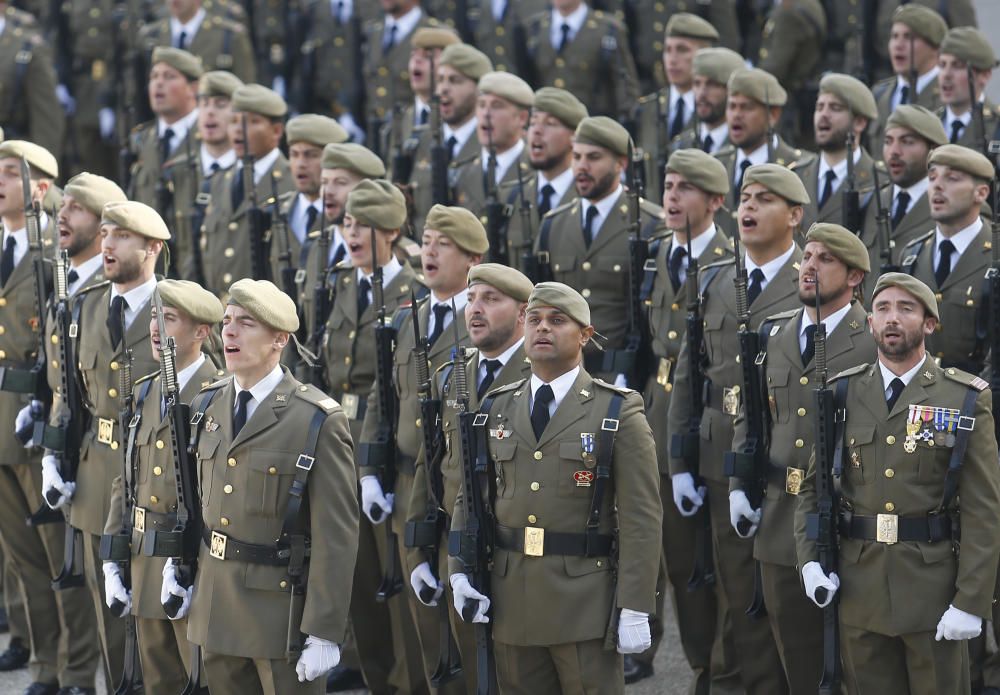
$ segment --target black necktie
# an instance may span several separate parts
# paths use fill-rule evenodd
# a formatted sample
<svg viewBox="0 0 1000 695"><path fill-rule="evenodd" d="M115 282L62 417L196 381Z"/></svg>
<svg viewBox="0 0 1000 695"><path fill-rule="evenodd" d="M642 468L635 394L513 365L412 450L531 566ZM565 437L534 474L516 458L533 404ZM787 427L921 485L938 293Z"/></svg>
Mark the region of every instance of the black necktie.
<svg viewBox="0 0 1000 695"><path fill-rule="evenodd" d="M897 377L892 380L889 386L890 392L886 400L887 410L891 412L905 386L901 379Z"/></svg>
<svg viewBox="0 0 1000 695"><path fill-rule="evenodd" d="M368 307L370 303L369 296L369 291L371 288L371 283L367 277L363 277L358 283L357 308L357 314L359 321L361 316Z"/></svg>
<svg viewBox="0 0 1000 695"><path fill-rule="evenodd" d="M674 117L670 126L669 135L670 139L672 139L678 135L683 129L685 121L685 101L679 97L675 103Z"/></svg>
<svg viewBox="0 0 1000 695"><path fill-rule="evenodd" d="M748 288L748 304L752 305L755 300L760 294L763 288L763 284L765 277L763 271L759 268L755 268L750 274L750 282Z"/></svg>
<svg viewBox="0 0 1000 695"><path fill-rule="evenodd" d="M306 236L311 231L312 231L320 211L315 206L311 205L306 210Z"/></svg>
<svg viewBox="0 0 1000 695"><path fill-rule="evenodd" d="M495 156L491 154L487 159L486 165L483 170L483 184L484 194L488 197L490 191L496 183L497 165L497 161ZM494 178L492 182L490 179L490 174L492 171Z"/></svg>
<svg viewBox="0 0 1000 695"><path fill-rule="evenodd" d="M910 103L910 89L909 85L904 84L901 88L900 93L900 97L899 104L902 105Z"/></svg>
<svg viewBox="0 0 1000 695"><path fill-rule="evenodd" d="M163 133L160 139L160 147L161 163L166 161L169 156L170 150L170 144L175 132L171 128L167 128Z"/></svg>
<svg viewBox="0 0 1000 695"><path fill-rule="evenodd" d="M432 332L429 338L430 345L434 345L437 340L442 334L444 330L445 319L447 315L451 310L451 306L448 304L441 303L433 306L433 311L435 319L435 324Z"/></svg>
<svg viewBox="0 0 1000 695"><path fill-rule="evenodd" d="M939 257L937 266L935 270L935 277L939 289L942 287L951 271L951 262L952 254L957 250L953 243L949 240L945 238L940 244L938 249L939 253Z"/></svg>
<svg viewBox="0 0 1000 695"><path fill-rule="evenodd" d="M7 281L12 273L14 268L14 255L16 244L16 238L12 235L8 235L4 244L4 248L0 260L0 285L5 286Z"/></svg>
<svg viewBox="0 0 1000 695"><path fill-rule="evenodd" d="M548 384L544 384L537 389L534 396L534 400L530 419L536 440L540 440L543 433L550 419L549 410L549 404L554 400L554 394L551 388Z"/></svg>
<svg viewBox="0 0 1000 695"><path fill-rule="evenodd" d="M239 167L236 172L231 189L231 193L232 211L236 211L239 207L244 197L244 172L243 167Z"/></svg>
<svg viewBox="0 0 1000 695"><path fill-rule="evenodd" d="M961 120L956 119L952 122L951 126L951 130L950 143L954 144L958 142L961 136L962 131L965 127Z"/></svg>
<svg viewBox="0 0 1000 695"><path fill-rule="evenodd" d="M818 327L814 324L805 327L806 345L801 355L803 367L807 366L814 356L815 350L815 334Z"/></svg>
<svg viewBox="0 0 1000 695"><path fill-rule="evenodd" d="M334 254L332 262L330 264L331 266L335 266L343 260L346 255L346 248L344 244L339 244Z"/></svg>
<svg viewBox="0 0 1000 695"><path fill-rule="evenodd" d="M247 390L241 390L237 396L237 402L233 417L233 435L234 439L240 432L246 423L248 418L247 409L248 403L253 397L251 392Z"/></svg>
<svg viewBox="0 0 1000 695"><path fill-rule="evenodd" d="M110 309L107 321L107 325L113 348L117 350L122 341L123 333L124 313L126 306L125 298L121 295L117 295L112 300Z"/></svg>
<svg viewBox="0 0 1000 695"><path fill-rule="evenodd" d="M568 44L569 43L570 27L567 23L563 23L560 28L561 32L561 41L559 46L557 50L558 53L562 53Z"/></svg>
<svg viewBox="0 0 1000 695"><path fill-rule="evenodd" d="M392 24L389 29L383 42L382 52L385 54L389 52L395 46L397 33L398 29L396 24Z"/></svg>
<svg viewBox="0 0 1000 695"><path fill-rule="evenodd" d="M547 183L541 189L538 207L539 217L543 217L551 210L552 204L552 198L555 192L553 187Z"/></svg>
<svg viewBox="0 0 1000 695"><path fill-rule="evenodd" d="M453 135L448 138L447 143L448 150L449 154L449 161L453 160L457 153L456 153L455 149L458 142L456 137Z"/></svg>
<svg viewBox="0 0 1000 695"><path fill-rule="evenodd" d="M71 285L75 283L79 279L79 275L75 269L70 269L67 275L67 285Z"/></svg>
<svg viewBox="0 0 1000 695"><path fill-rule="evenodd" d="M429 118L429 110L426 108L421 108L419 116L419 125L427 125Z"/></svg>
<svg viewBox="0 0 1000 695"><path fill-rule="evenodd" d="M485 374L477 389L477 399L481 402L502 366L501 361L494 359L488 359L483 362L485 369Z"/></svg>
<svg viewBox="0 0 1000 695"><path fill-rule="evenodd" d="M707 153L711 153L714 145L714 141L711 134L707 134L703 140L702 147L703 151Z"/></svg>
<svg viewBox="0 0 1000 695"><path fill-rule="evenodd" d="M583 227L583 237L586 247L589 249L592 243L594 235L594 222L599 213L595 205L590 205L587 210L585 217L585 223Z"/></svg>
<svg viewBox="0 0 1000 695"><path fill-rule="evenodd" d="M734 203L738 204L740 200L742 184L746 170L751 166L750 159L744 159L740 164L736 184L733 190Z"/></svg>
<svg viewBox="0 0 1000 695"><path fill-rule="evenodd" d="M901 191L896 198L896 204L891 221L891 226L894 231L898 225L902 220L906 213L910 200L910 196L906 191Z"/></svg>
<svg viewBox="0 0 1000 695"><path fill-rule="evenodd" d="M833 186L837 176L835 172L831 169L826 172L825 177L825 184L820 196L817 208L822 209L833 194Z"/></svg>
<svg viewBox="0 0 1000 695"><path fill-rule="evenodd" d="M679 291L681 284L681 280L680 273L683 261L687 253L686 249L682 246L678 246L672 251L668 266L668 272L675 295Z"/></svg>
<svg viewBox="0 0 1000 695"><path fill-rule="evenodd" d="M182 30L179 36L177 48L184 50L186 50L187 46L187 32Z"/></svg>

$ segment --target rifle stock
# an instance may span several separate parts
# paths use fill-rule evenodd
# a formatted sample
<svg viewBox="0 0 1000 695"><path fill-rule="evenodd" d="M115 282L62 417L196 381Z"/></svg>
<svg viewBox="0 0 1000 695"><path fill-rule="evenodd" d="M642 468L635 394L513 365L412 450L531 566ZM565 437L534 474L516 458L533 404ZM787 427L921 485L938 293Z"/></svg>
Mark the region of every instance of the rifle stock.
<svg viewBox="0 0 1000 695"><path fill-rule="evenodd" d="M857 189L854 160L855 145L853 132L849 132L847 136L846 148L847 154L847 172L843 191L842 222L844 227L856 235L860 233L862 224L859 193ZM853 123L853 116L851 122Z"/></svg>
<svg viewBox="0 0 1000 695"><path fill-rule="evenodd" d="M507 233L507 220L510 215L510 210L498 199L498 189L496 179L496 150L493 142L491 117L487 112L486 125L488 140L488 156L486 172L484 180L485 185L486 205L485 211L486 223L486 231L489 244L490 261L506 265L510 264ZM520 168L520 161L516 160L510 165Z"/></svg>
<svg viewBox="0 0 1000 695"><path fill-rule="evenodd" d="M269 253L270 241L266 227L266 215L260 207L256 192L254 164L255 160L249 149L247 114L243 113L241 119L241 123L243 142L243 153L242 157L244 197L248 204L247 217L249 242L251 258L251 273L254 280L270 280L269 263Z"/></svg>

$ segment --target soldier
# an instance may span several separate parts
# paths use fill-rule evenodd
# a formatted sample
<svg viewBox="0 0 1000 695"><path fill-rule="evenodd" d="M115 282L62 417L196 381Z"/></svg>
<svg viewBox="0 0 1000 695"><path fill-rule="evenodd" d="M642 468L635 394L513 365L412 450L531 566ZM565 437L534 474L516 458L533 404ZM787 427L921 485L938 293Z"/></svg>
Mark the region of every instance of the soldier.
<svg viewBox="0 0 1000 695"><path fill-rule="evenodd" d="M702 369L706 380L704 406L700 428L699 474L705 479L711 515L711 532L715 540L717 585L726 596L742 683L748 693L785 693L789 691L775 643L767 622L752 618L744 609L750 605L754 592L754 572L753 546L740 537L730 524L729 485L722 471L723 454L733 447L734 418L738 413L743 388L737 341L733 340L738 318L732 291L736 264L726 260L704 267L699 282L704 323L705 360ZM786 167L776 164L762 164L746 169L739 211L740 237L745 246L745 268L749 275L750 330L756 331L766 316L798 306L796 290L802 252L793 239L809 196L799 178ZM691 410L689 370L697 367L686 343L680 350L668 414L669 432L683 432L690 426ZM678 486L678 474L691 473L684 458L671 453L670 464L677 507L702 505L702 495L691 485Z"/></svg>
<svg viewBox="0 0 1000 695"><path fill-rule="evenodd" d="M511 72L515 74L526 74L529 68L524 44L527 21L535 14L544 10L548 3L544 0L522 0L516 3L509 0L479 0L470 4L468 22L472 38L470 42L490 58L497 70Z"/></svg>
<svg viewBox="0 0 1000 695"><path fill-rule="evenodd" d="M887 169L890 183L880 187L881 207L889 215L890 265L898 265L905 247L916 237L925 233L931 222L928 194L927 158L933 148L947 143L947 137L940 121L933 113L922 107L914 105L902 105L895 110L886 123L882 157ZM873 201L867 208L862 238L869 249L871 267L886 272L881 256L883 251L876 216L878 204ZM866 286L866 297L870 295L873 281Z"/></svg>
<svg viewBox="0 0 1000 695"><path fill-rule="evenodd" d="M711 47L719 41L719 34L713 26L699 16L688 13L678 13L671 17L666 27L665 44L662 55L663 72L666 76L666 86L641 98L632 116L637 145L643 149L645 164L644 173L647 190L652 194L660 194L664 166L673 142L686 131L694 129L698 121L695 117L696 101L693 85L693 56L701 49Z"/></svg>
<svg viewBox="0 0 1000 695"><path fill-rule="evenodd" d="M105 533L118 534L123 527L122 506L124 494L132 494L130 505L135 514L131 547L131 590L126 589L118 562L104 561L103 568L106 601L109 609L116 600L124 606L122 613L135 615L138 650L144 681L168 692L182 692L187 684L191 670L191 647L186 637L187 619L169 621L160 601L163 568L167 560L160 549L146 550L145 531L173 531L177 525L177 489L169 419L163 416L163 384L158 370L135 380L133 411L137 419L134 448L133 479L129 480L130 492L124 488L126 482L120 473L114 482ZM160 335L155 308L151 314L149 327L151 348L154 359L159 360L168 335L176 339L175 364L179 403L190 405L198 392L223 375L201 349L223 316L223 306L213 294L190 281L162 280L156 286L162 301L166 335Z"/></svg>
<svg viewBox="0 0 1000 695"><path fill-rule="evenodd" d="M207 289L221 295L233 279L251 276L253 265L251 255L254 251L249 242L250 228L257 213L251 207L254 202L264 214L264 225L273 224L275 216L266 214L277 209L277 197L293 189L288 162L279 147L284 131L283 119L287 111L287 104L277 93L260 85L245 85L233 92L228 132L238 160L235 166L213 180L201 239L202 255ZM244 166L247 155L253 163L253 185L255 201L247 195ZM267 238L270 230L263 230L262 238ZM243 130L244 118L248 127Z"/></svg>
<svg viewBox="0 0 1000 695"><path fill-rule="evenodd" d="M680 135L675 143L671 144L673 150L689 147L696 147L710 154L714 154L730 143L726 117L729 79L735 71L746 66L741 55L722 47L701 49L695 53L692 66L693 78L692 84L695 97L696 128L687 130Z"/></svg>
<svg viewBox="0 0 1000 695"><path fill-rule="evenodd" d="M937 112L943 123L951 143L958 144L987 153L988 141L995 136L1000 118L1000 111L984 94L985 86L991 79L997 59L987 37L977 29L970 27L959 27L949 30L942 42L938 62L940 95L942 106ZM972 110L973 99L982 113L982 121L977 123ZM970 71L973 83L969 83Z"/></svg>
<svg viewBox="0 0 1000 695"><path fill-rule="evenodd" d="M299 329L294 301L271 283L246 278L230 286L222 333L227 368L234 376L212 384L196 397L193 434L200 472L204 538L192 587L181 586L172 558L164 567L161 597L182 597L179 619L189 612L187 638L202 647L206 683L213 693L281 692L324 693L325 679L318 678L337 665L345 636L358 534L352 444L347 420L338 403L317 389L300 383L278 362L291 333Z"/></svg>
<svg viewBox="0 0 1000 695"><path fill-rule="evenodd" d="M4 105L0 112L0 126L8 139L24 138L43 147L58 157L62 147L65 128L65 114L56 97L56 78L52 54L41 33L41 29L31 15L10 5L4 0L0 4L0 14L3 20L3 28L0 32L0 63L4 66L0 74L0 83L4 96Z"/></svg>
<svg viewBox="0 0 1000 695"><path fill-rule="evenodd" d="M117 680L123 671L124 623L106 608L99 547L109 510L112 481L122 467L125 440L118 421L123 384L120 372L124 360L129 353L135 373L150 373L157 367L149 343L150 298L157 282L153 272L158 257L170 235L166 225L153 209L139 202L108 202L103 209L101 223L101 250L105 281L77 291L78 333L74 349L78 359L84 402L90 423L81 445L81 456L75 484L62 480L57 457L48 451L43 459L43 495L54 498L53 508L70 501L70 524L82 532L85 577L96 611L101 648L108 677ZM66 404L56 397L49 419L57 427Z"/></svg>
<svg viewBox="0 0 1000 695"><path fill-rule="evenodd" d="M637 213L640 225L638 233L642 239L649 239L660 222L662 211L655 204L640 198L638 213L633 210L626 191L619 181L626 168L630 138L624 127L607 117L589 117L580 121L575 132L573 146L573 173L579 198L554 209L545 216L535 246L540 278L551 278L581 289L603 338L603 350L585 349L584 358L587 371L609 381L624 383L626 378L636 378L636 372L624 375L623 370L630 358L626 350L628 313L631 300L629 296L629 230Z"/></svg>
<svg viewBox="0 0 1000 695"><path fill-rule="evenodd" d="M658 585L657 619L652 623L653 647L624 661L626 683L653 675L653 659L663 634L662 605L664 594L669 591L675 614L682 648L694 675L691 693L708 693L712 679L711 660L719 610L715 591L710 585L688 586L696 568L696 520L690 518L697 510L675 506L674 499L680 489L695 490L696 484L691 472L678 473L676 481L671 478L669 464L670 433L667 427L667 414L674 383L674 373L685 332L688 232L690 228L690 247L699 268L732 256L732 243L714 223L714 215L729 193L729 180L724 168L718 160L697 149L674 151L667 163L663 207L667 229L650 240L650 256L655 262L644 278L653 356L657 364L644 389L646 413L655 440L660 479L660 495L663 508L663 560Z"/></svg>
<svg viewBox="0 0 1000 695"><path fill-rule="evenodd" d="M860 300L862 282L870 264L866 247L854 233L834 223L815 223L808 232L799 271L798 292L802 307L767 317L762 325L762 335L767 335L767 361L761 369L770 418L768 483L762 508L753 509L741 482L734 477L730 492L730 514L733 525L746 517L752 524L755 559L760 562L763 595L768 619L792 693L808 692L815 688L823 671L823 616L801 593L795 555L794 514L803 474L801 450L812 446L816 437L814 412L815 326L821 320L827 331L826 356L830 368L835 371L874 359L875 345L866 328L866 311ZM733 450L743 450L747 435L747 422L741 417L736 418ZM817 291L820 315L817 319Z"/></svg>
<svg viewBox="0 0 1000 695"><path fill-rule="evenodd" d="M574 96L567 91L552 87L544 87L535 92L533 109L528 127L528 161L534 173L516 180L505 182L499 188L498 197L510 209L507 227L507 240L510 265L526 272L533 263L533 247L542 218L551 210L575 199L577 195L572 167L573 147L573 136L577 126L588 115L585 106ZM521 211L523 206L530 208L526 216Z"/></svg>
<svg viewBox="0 0 1000 695"><path fill-rule="evenodd" d="M428 215L423 234L421 254L425 283L431 294L415 306L399 308L392 320L397 329L392 386L397 397L396 450L396 472L395 497L387 497L379 479L369 443L374 441L380 405L374 388L368 399L360 438L361 448L359 455L362 510L373 524L390 523L398 537L403 538L414 481L414 466L421 442L421 421L416 389L416 376L413 356L414 342L412 320L420 321L420 334L429 340L428 358L432 372L450 358L455 334L461 342L468 336L463 313L468 299L466 285L469 269L478 264L488 249L485 231L478 219L467 209L437 205ZM417 601L409 592L405 591L420 642L426 676L429 680L437 665L440 651L439 624L436 613ZM436 689L441 693L463 692L463 682L454 680ZM399 543L399 563L406 567L406 549ZM359 587L358 590L374 590L375 587Z"/></svg>
<svg viewBox="0 0 1000 695"><path fill-rule="evenodd" d="M525 353L531 361L531 376L492 391L480 404L479 414L489 417L488 455L498 480L493 508L495 516L492 585L489 597L474 589L458 557L450 560L450 579L456 611L460 613L468 600L477 604L472 622L492 622L499 688L505 693L586 691L624 693L622 655L642 651L650 645L649 616L654 612L662 510L658 496L654 445L639 394L592 377L583 366L583 346L595 335L587 301L563 283L545 282L535 286L526 308ZM461 532L466 526L466 501L461 491L455 502L452 530ZM595 477L594 465L604 468L608 477ZM613 435L607 428L609 420L618 425ZM616 549L612 547L614 529L618 529ZM605 494L611 478L614 493ZM538 463L554 457L550 466ZM617 651L603 648L616 643Z"/></svg>
<svg viewBox="0 0 1000 695"><path fill-rule="evenodd" d="M255 61L249 34L241 23L218 13L208 15L201 0L171 0L165 3L168 15L142 26L138 39L138 49L143 59L151 53L156 46L167 46L188 51L198 56L207 70L223 70L232 72L244 82L253 82L256 78Z"/></svg>
<svg viewBox="0 0 1000 695"><path fill-rule="evenodd" d="M590 114L621 118L627 116L639 95L636 69L629 47L628 33L622 22L613 16L591 8L582 0L556 0L550 8L530 18L527 33L527 47L530 81L534 87L553 86L570 91L586 105Z"/></svg>
<svg viewBox="0 0 1000 695"><path fill-rule="evenodd" d="M814 138L820 155L796 171L810 193L811 202L804 208L802 228L807 229L815 222L847 223L855 234L861 231L862 218L845 222L842 190L856 190L859 194L859 214L863 214L874 190L873 161L861 143L865 132L878 115L874 99L868 87L848 74L828 73L821 79L813 116ZM848 181L848 154L852 157L852 179Z"/></svg>
<svg viewBox="0 0 1000 695"><path fill-rule="evenodd" d="M911 693L970 693L967 641L981 633L983 616L989 617L1000 541L994 530L1000 522L1000 484L996 462L996 444L987 382L960 370L938 366L923 347L925 338L933 334L940 313L932 290L918 279L899 273L887 273L876 283L869 325L879 351L876 363L859 365L835 376L833 385L839 409L846 409L846 421L838 425L838 457L845 456L840 481L838 572L827 576L817 561L816 541L806 533L807 516L816 512L813 456L799 497L795 520L797 555L806 594L821 607L839 593L839 616L845 684L851 692L889 692L907 682ZM826 602L816 598L819 587L826 589ZM962 544L957 545L960 504Z"/></svg>
<svg viewBox="0 0 1000 695"><path fill-rule="evenodd" d="M793 170L806 166L816 158L815 154L789 146L780 135L774 134L773 130L781 118L782 108L787 100L787 94L773 75L757 68L734 70L727 86L728 91L726 117L731 144L719 150L715 155L726 167L733 185L731 206L717 212L716 222L730 236L737 234L737 211L744 173L752 164L775 163Z"/></svg>

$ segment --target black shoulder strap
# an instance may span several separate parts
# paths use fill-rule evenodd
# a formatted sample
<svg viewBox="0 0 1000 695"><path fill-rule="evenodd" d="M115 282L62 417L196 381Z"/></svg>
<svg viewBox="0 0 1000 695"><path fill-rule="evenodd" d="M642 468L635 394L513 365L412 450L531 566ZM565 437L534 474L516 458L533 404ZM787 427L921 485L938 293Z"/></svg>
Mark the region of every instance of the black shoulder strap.
<svg viewBox="0 0 1000 695"><path fill-rule="evenodd" d="M832 467L832 477L835 488L839 488L843 467L844 446L846 435L846 406L849 381L846 377L838 380L834 394L834 406L835 440Z"/></svg>
<svg viewBox="0 0 1000 695"><path fill-rule="evenodd" d="M912 242L904 249L901 265L901 271L909 275L913 275L915 267L920 255L926 246L928 240L932 237L928 237ZM907 252L912 249L912 253L907 254Z"/></svg>
<svg viewBox="0 0 1000 695"><path fill-rule="evenodd" d="M536 254L539 275L538 282L551 281L553 278L549 252L552 220L552 216L545 216L542 221L539 233L538 246L538 250Z"/></svg>
<svg viewBox="0 0 1000 695"><path fill-rule="evenodd" d="M221 386L218 386L201 392L193 408L193 414L190 421L191 429L188 449L192 454L196 454L201 431L201 424L204 418L205 413L217 393L221 390Z"/></svg>
<svg viewBox="0 0 1000 695"><path fill-rule="evenodd" d="M597 460L596 465L594 487L585 533L586 538L585 553L587 557L595 556L598 540L601 510L607 486L610 481L612 470L614 441L620 422L618 418L624 399L620 393L616 393L610 401L606 417L602 421L601 429L597 436Z"/></svg>
<svg viewBox="0 0 1000 695"><path fill-rule="evenodd" d="M958 493L960 474L967 449L970 436L976 423L974 415L976 402L979 394L979 390L969 387L967 391L958 420L955 442L949 462L949 466L946 474L943 495L937 511L942 512L947 510L948 506Z"/></svg>
<svg viewBox="0 0 1000 695"><path fill-rule="evenodd" d="M656 277L657 273L657 259L662 242L662 238L651 240L649 247L649 252L643 268L643 279L640 288L640 300L643 302L649 300Z"/></svg>
<svg viewBox="0 0 1000 695"><path fill-rule="evenodd" d="M715 277L721 270L723 266L721 265L712 265L714 266L709 266L704 269L699 280L699 295L703 303L707 297L707 291L708 287Z"/></svg>

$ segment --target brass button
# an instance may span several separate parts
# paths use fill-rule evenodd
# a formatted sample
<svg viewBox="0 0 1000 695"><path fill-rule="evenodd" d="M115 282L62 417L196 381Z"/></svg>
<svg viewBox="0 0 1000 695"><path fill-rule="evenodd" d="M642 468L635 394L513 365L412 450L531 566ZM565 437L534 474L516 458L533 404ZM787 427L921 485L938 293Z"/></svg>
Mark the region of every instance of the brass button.
<svg viewBox="0 0 1000 695"><path fill-rule="evenodd" d="M892 445L894 444L896 440L894 436L892 435L888 435L885 440L888 445Z"/></svg>
<svg viewBox="0 0 1000 695"><path fill-rule="evenodd" d="M165 445L163 441L164 440L157 440L155 443L156 448L161 450L163 449Z"/></svg>
<svg viewBox="0 0 1000 695"><path fill-rule="evenodd" d="M56 360L52 360L50 364L51 364L52 369L58 369L59 367L59 362ZM0 351L0 359L6 358L5 357L5 353L4 351Z"/></svg>
<svg viewBox="0 0 1000 695"><path fill-rule="evenodd" d="M596 561L596 566L599 568L603 566L603 561L599 560Z"/></svg>
<svg viewBox="0 0 1000 695"><path fill-rule="evenodd" d="M156 495L152 495L151 497L150 495L150 501L153 505L154 504L158 503L159 499Z"/></svg>
<svg viewBox="0 0 1000 695"><path fill-rule="evenodd" d="M804 442L801 438L795 440L794 444L796 448L801 448L804 446Z"/></svg>
<svg viewBox="0 0 1000 695"><path fill-rule="evenodd" d="M668 339L673 340L677 338L678 336L677 331L673 330L670 330L667 335Z"/></svg>
<svg viewBox="0 0 1000 695"><path fill-rule="evenodd" d="M53 334L51 337L51 341L54 345L58 344L59 340L59 339L58 335Z"/></svg>
<svg viewBox="0 0 1000 695"><path fill-rule="evenodd" d="M415 421L415 426L419 428L420 427L422 422L421 418L417 418Z"/></svg>
<svg viewBox="0 0 1000 695"><path fill-rule="evenodd" d="M119 368L119 363L116 361L112 361L109 366L112 371L117 371Z"/></svg>
<svg viewBox="0 0 1000 695"><path fill-rule="evenodd" d="M117 441L112 441L110 445L110 448L114 451L116 451L119 447L119 442Z"/></svg>
<svg viewBox="0 0 1000 695"><path fill-rule="evenodd" d="M893 478L895 473L893 468L889 468L885 470L885 477L889 478Z"/></svg>
<svg viewBox="0 0 1000 695"><path fill-rule="evenodd" d="M227 463L229 467L235 467L237 464L237 460L234 458L230 457L229 459L228 457Z"/></svg>
<svg viewBox="0 0 1000 695"><path fill-rule="evenodd" d="M953 368L949 368L946 372L950 375L954 375L956 372L957 371Z"/></svg>
<svg viewBox="0 0 1000 695"><path fill-rule="evenodd" d="M5 327L1 325L0 326L0 335L3 335L5 332Z"/></svg>
<svg viewBox="0 0 1000 695"><path fill-rule="evenodd" d="M672 303L671 306L671 310L674 311L678 311L680 308L678 303Z"/></svg>
<svg viewBox="0 0 1000 695"><path fill-rule="evenodd" d="M585 288L581 291L581 295L585 298L589 298L591 295L591 291L589 288ZM0 331L1 334L3 332L1 331Z"/></svg>
<svg viewBox="0 0 1000 695"><path fill-rule="evenodd" d="M528 516L528 521L530 524L534 524L537 522L537 518L535 515L531 514L529 515Z"/></svg>
<svg viewBox="0 0 1000 695"><path fill-rule="evenodd" d="M809 381L808 377L803 376L799 378L799 383L804 386L808 385Z"/></svg>
<svg viewBox="0 0 1000 695"><path fill-rule="evenodd" d="M349 340L354 340L356 336L356 331L353 330L349 331L348 336Z"/></svg>
<svg viewBox="0 0 1000 695"><path fill-rule="evenodd" d="M227 228L231 231L235 231L237 230L239 226L237 222L230 222Z"/></svg>
<svg viewBox="0 0 1000 695"><path fill-rule="evenodd" d="M5 298L0 298L0 307L5 307L7 304L7 299Z"/></svg>
<svg viewBox="0 0 1000 695"><path fill-rule="evenodd" d="M581 266L584 271L588 271L591 270L592 266L590 262L588 261L584 261Z"/></svg>
<svg viewBox="0 0 1000 695"><path fill-rule="evenodd" d="M537 482L532 482L530 485L530 489L533 491L538 491L540 488L540 484Z"/></svg>
<svg viewBox="0 0 1000 695"><path fill-rule="evenodd" d="M616 272L621 272L622 267L621 266L620 264L615 264L613 267L613 271Z"/></svg>
<svg viewBox="0 0 1000 695"><path fill-rule="evenodd" d="M227 247L224 251L224 256L228 258L232 257L236 254L235 253L234 249L231 247Z"/></svg>
<svg viewBox="0 0 1000 695"><path fill-rule="evenodd" d="M222 517L220 520L222 526L227 526L230 524L230 520L226 517Z"/></svg>
<svg viewBox="0 0 1000 695"><path fill-rule="evenodd" d="M887 502L885 505L885 510L888 512L893 512L895 509L895 505L891 502Z"/></svg>
<svg viewBox="0 0 1000 695"><path fill-rule="evenodd" d="M224 493L227 494L231 494L233 490L233 486L230 484L226 484L223 489Z"/></svg>
<svg viewBox="0 0 1000 695"><path fill-rule="evenodd" d="M542 460L543 456L542 452L540 451L535 451L533 455L534 459L538 461Z"/></svg>
<svg viewBox="0 0 1000 695"><path fill-rule="evenodd" d="M232 281L232 277L231 273L225 273L223 276L223 282L227 283L231 283Z"/></svg>
<svg viewBox="0 0 1000 695"><path fill-rule="evenodd" d="M806 409L799 407L797 411L797 415L801 417L805 416L807 413Z"/></svg>
<svg viewBox="0 0 1000 695"><path fill-rule="evenodd" d="M109 390L108 388L108 393L109 397L114 398L118 397L118 391L114 388L110 388Z"/></svg>
<svg viewBox="0 0 1000 695"><path fill-rule="evenodd" d="M154 466L153 471L154 475L159 476L162 474L162 468L159 466Z"/></svg>
<svg viewBox="0 0 1000 695"><path fill-rule="evenodd" d="M565 88L565 82L566 81L561 78L556 78L554 81L554 86L555 86L561 89Z"/></svg>
<svg viewBox="0 0 1000 695"><path fill-rule="evenodd" d="M350 365L352 360L350 356L345 356L344 360L345 364L346 365Z"/></svg>
<svg viewBox="0 0 1000 695"><path fill-rule="evenodd" d="M276 475L277 473L277 468L273 466L268 468L268 474L270 475Z"/></svg>
<svg viewBox="0 0 1000 695"><path fill-rule="evenodd" d="M350 390L350 384L349 384L345 382L341 384L341 387L344 392L349 392Z"/></svg>
<svg viewBox="0 0 1000 695"><path fill-rule="evenodd" d="M673 386L671 383L668 383L664 385L664 391L668 393L672 392Z"/></svg>
<svg viewBox="0 0 1000 695"><path fill-rule="evenodd" d="M281 580L279 583L279 587L283 589L287 588L287 584L288 585L286 580Z"/></svg>

